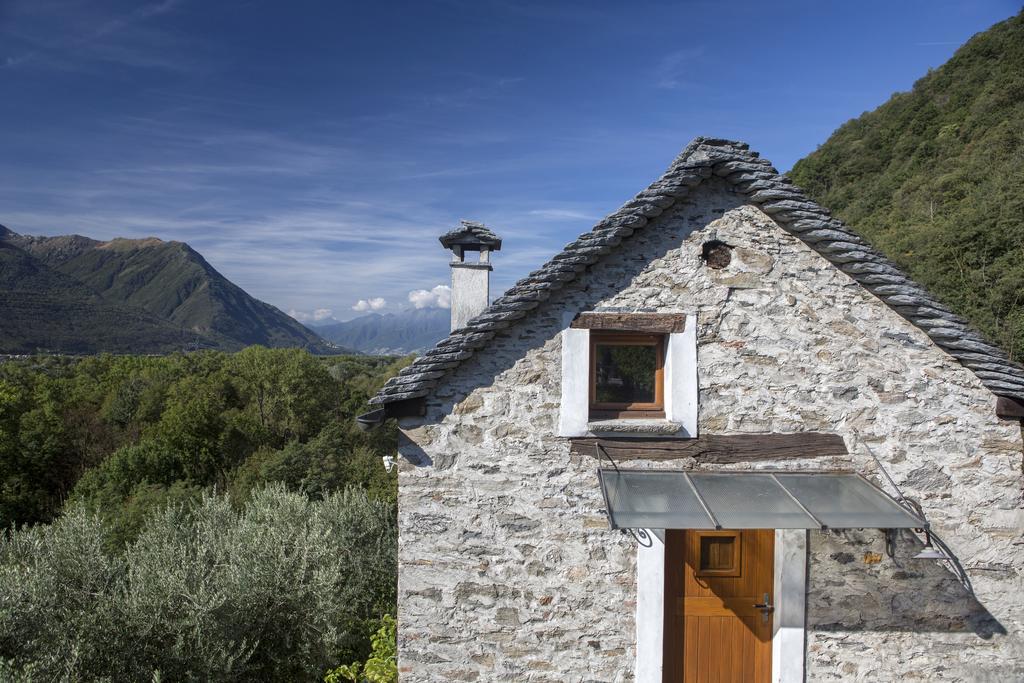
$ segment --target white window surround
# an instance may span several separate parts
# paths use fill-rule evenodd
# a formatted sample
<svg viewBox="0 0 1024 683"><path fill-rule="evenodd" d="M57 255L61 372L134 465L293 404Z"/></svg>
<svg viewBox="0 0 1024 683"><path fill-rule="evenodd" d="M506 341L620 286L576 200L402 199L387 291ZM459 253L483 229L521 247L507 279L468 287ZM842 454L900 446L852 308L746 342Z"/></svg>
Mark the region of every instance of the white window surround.
<svg viewBox="0 0 1024 683"><path fill-rule="evenodd" d="M776 529L775 534L774 567L774 602L772 649L772 683L802 683L804 679L807 541L808 533L804 530ZM635 679L637 683L662 683L664 623L665 546L655 533L650 533L651 547L637 546L637 564L636 636L637 640Z"/></svg>
<svg viewBox="0 0 1024 683"><path fill-rule="evenodd" d="M696 315L691 313L686 315L683 332L668 334L664 365L664 395L665 419L658 421L662 424L676 423L680 426L674 435L683 438L697 437L698 388L697 382ZM590 345L589 330L568 327L577 314L568 312L563 318L564 328L561 334L562 354L561 402L559 416L558 435L564 437L594 436L589 427Z"/></svg>

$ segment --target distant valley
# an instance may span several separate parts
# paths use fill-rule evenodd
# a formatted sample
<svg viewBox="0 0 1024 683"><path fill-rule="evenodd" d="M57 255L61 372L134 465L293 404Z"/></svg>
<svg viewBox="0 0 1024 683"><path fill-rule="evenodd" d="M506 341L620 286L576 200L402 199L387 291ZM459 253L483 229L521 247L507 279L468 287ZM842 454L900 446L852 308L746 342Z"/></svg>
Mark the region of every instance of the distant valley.
<svg viewBox="0 0 1024 683"><path fill-rule="evenodd" d="M0 226L0 353L165 353L179 350L210 349L233 351L255 344L271 347L299 347L318 354L346 352L274 307L256 299L216 271L200 254L184 243L155 239L116 239L104 242L77 235L54 237L24 236Z"/></svg>
<svg viewBox="0 0 1024 683"><path fill-rule="evenodd" d="M317 327L316 331L324 338L338 345L371 355L403 355L420 352L431 347L448 335L450 327L450 313L449 309L426 308L386 314L373 313L347 321Z"/></svg>

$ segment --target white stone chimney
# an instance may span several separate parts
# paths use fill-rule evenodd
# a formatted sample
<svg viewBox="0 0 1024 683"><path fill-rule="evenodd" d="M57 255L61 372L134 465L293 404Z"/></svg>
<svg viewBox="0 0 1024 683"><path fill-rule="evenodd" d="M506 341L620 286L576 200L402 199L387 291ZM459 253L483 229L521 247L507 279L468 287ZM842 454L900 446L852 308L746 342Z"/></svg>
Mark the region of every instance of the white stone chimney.
<svg viewBox="0 0 1024 683"><path fill-rule="evenodd" d="M501 239L483 224L462 220L460 226L440 237L440 243L454 254L450 264L452 272L451 299L451 331L462 327L471 319L485 310L489 303L489 278L492 267L490 260L490 253L501 249ZM478 253L478 260L467 260L466 256L474 252Z"/></svg>

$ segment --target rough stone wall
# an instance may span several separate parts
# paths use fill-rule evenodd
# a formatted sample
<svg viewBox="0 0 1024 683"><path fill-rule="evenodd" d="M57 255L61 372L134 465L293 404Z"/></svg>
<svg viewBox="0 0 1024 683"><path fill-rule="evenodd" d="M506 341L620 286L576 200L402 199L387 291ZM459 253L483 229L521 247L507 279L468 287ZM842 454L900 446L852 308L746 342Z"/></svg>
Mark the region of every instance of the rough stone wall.
<svg viewBox="0 0 1024 683"><path fill-rule="evenodd" d="M635 542L607 529L593 458L570 454L568 441L554 436L559 404L561 314L611 305L699 313L700 430L713 433L831 431L845 437L850 457L786 461L785 468L854 468L882 482L866 444L879 456L906 494L920 501L933 524L968 570L978 598L971 597L939 564L908 559L917 549L906 540L898 546L897 563L884 556L884 539L878 530L809 535L807 680L1024 680L1024 541L1021 537L1022 445L1020 424L995 418L993 397L970 372L935 347L926 336L714 178L688 200L654 222L468 361L428 399L426 417L404 420L399 481L399 664L402 681L629 681L634 677ZM734 246L730 266L714 271L701 262L701 244L715 238ZM692 459L648 466L703 468Z"/></svg>

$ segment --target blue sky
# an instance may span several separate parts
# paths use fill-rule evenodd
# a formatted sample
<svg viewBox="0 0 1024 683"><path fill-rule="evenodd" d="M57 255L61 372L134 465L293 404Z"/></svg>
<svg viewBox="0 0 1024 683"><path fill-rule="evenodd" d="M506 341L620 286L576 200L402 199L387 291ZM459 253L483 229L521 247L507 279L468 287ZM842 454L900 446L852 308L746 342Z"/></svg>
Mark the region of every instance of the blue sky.
<svg viewBox="0 0 1024 683"><path fill-rule="evenodd" d="M0 0L0 223L22 234L83 234L100 239L152 236L189 242L225 275L254 295L306 320L318 308L340 319L352 318L361 299L385 311L410 307L410 293L448 282L447 258L435 238L463 218L484 221L504 238L504 250L496 256L493 289L498 293L651 182L694 135L745 139L783 171L824 141L839 124L880 104L947 59L966 38L1019 11L1019 1L932 2L519 2L512 0L393 2L190 0L111 2L96 0ZM436 303L437 296L412 296L421 306Z"/></svg>

